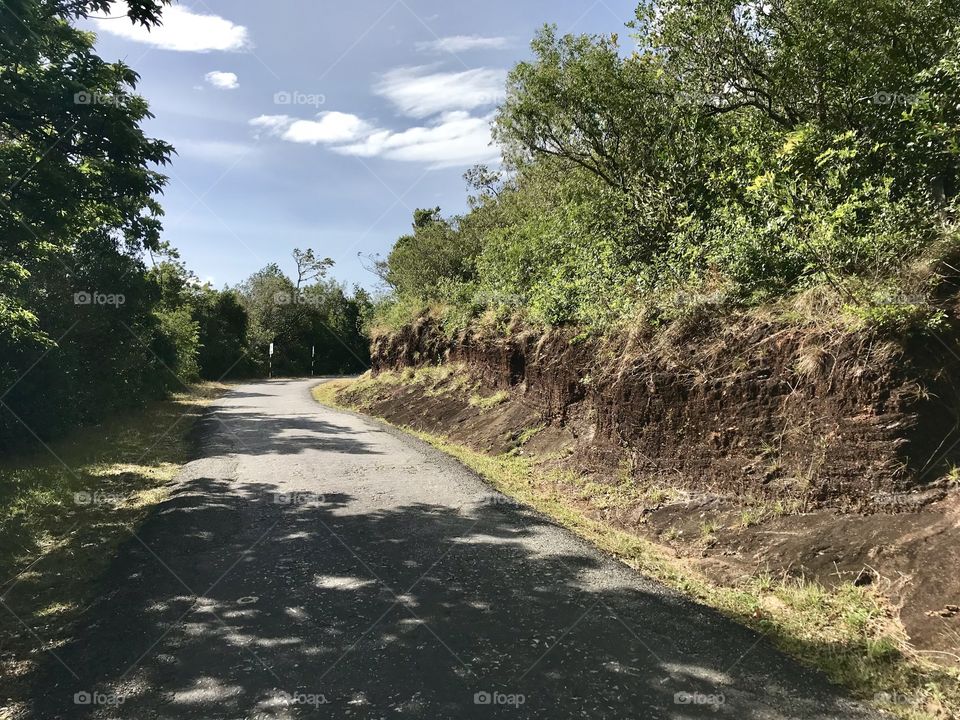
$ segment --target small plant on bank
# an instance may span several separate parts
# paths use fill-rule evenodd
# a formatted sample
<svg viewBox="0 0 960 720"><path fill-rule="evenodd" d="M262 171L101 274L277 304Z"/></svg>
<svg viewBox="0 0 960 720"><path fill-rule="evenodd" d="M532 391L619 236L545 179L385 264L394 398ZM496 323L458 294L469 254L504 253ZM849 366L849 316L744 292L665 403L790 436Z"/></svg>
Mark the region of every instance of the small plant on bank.
<svg viewBox="0 0 960 720"><path fill-rule="evenodd" d="M741 511L739 519L740 527L747 528L758 524L763 520L764 512L762 508L756 507L748 507Z"/></svg>
<svg viewBox="0 0 960 720"><path fill-rule="evenodd" d="M468 402L471 406L482 410L486 410L492 408L505 402L509 399L509 393L506 391L498 391L491 395L487 396L482 396L478 394L471 395Z"/></svg>
<svg viewBox="0 0 960 720"><path fill-rule="evenodd" d="M720 525L714 520L706 520L700 524L700 535L701 539L705 544L710 545L716 542L716 532L720 529Z"/></svg>

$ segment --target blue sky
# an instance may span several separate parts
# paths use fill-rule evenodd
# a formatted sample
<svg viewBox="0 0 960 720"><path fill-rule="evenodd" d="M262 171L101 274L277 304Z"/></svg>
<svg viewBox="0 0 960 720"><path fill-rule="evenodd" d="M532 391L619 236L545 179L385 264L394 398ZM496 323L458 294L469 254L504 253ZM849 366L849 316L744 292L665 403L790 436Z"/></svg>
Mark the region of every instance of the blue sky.
<svg viewBox="0 0 960 720"><path fill-rule="evenodd" d="M115 4L108 18L83 22L98 33L98 51L105 60L124 60L142 75L139 92L147 98L156 117L145 125L149 134L171 142L177 149L162 202L166 211L164 236L199 277L220 286L239 282L271 261L291 271L291 249L311 247L337 261L332 275L348 284L377 285L358 255L386 254L396 237L409 230L413 208L439 206L448 214L465 209L464 171L477 162L496 163L497 150L489 145L489 122L510 66L530 56L529 40L545 22L556 23L561 32L592 33L623 32L636 7L636 0L493 0L455 3L436 0L191 0L166 9L164 26L149 33L123 19L123 3Z"/></svg>

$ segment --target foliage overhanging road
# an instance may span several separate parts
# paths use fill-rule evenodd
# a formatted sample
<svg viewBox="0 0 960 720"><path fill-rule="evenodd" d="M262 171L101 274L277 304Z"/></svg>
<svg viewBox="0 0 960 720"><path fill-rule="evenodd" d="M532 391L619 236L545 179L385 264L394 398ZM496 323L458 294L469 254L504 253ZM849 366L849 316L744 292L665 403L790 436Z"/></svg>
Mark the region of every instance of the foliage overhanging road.
<svg viewBox="0 0 960 720"><path fill-rule="evenodd" d="M495 495L469 471L436 451L373 421L318 406L310 397L311 380L285 380L241 385L218 402L201 427L201 457L188 465L176 490L153 514L112 565L73 642L51 655L33 710L37 718L245 718L374 717L809 718L868 717L816 674L784 658L756 634L639 576L559 528Z"/></svg>

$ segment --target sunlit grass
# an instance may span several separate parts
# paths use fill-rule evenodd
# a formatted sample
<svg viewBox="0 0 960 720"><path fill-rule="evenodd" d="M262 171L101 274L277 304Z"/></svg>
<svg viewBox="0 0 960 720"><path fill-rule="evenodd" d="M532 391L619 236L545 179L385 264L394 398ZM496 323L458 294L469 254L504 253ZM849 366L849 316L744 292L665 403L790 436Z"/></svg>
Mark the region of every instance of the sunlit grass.
<svg viewBox="0 0 960 720"><path fill-rule="evenodd" d="M152 402L142 411L123 414L99 426L83 429L60 441L33 450L27 455L5 459L0 466L0 538L4 541L0 556L0 568L9 568L50 546L71 527L84 527L84 518L104 512L106 500L126 509L142 508L159 501L163 494L160 489L173 478L187 457L189 431L206 404L226 387L212 382L194 386L189 393L178 393L168 400Z"/></svg>
<svg viewBox="0 0 960 720"><path fill-rule="evenodd" d="M505 402L510 398L509 393L505 391L498 391L488 396L484 396L477 394L471 395L468 402L473 407L481 409L489 409Z"/></svg>
<svg viewBox="0 0 960 720"><path fill-rule="evenodd" d="M97 579L150 510L168 495L172 481L192 450L191 430L206 406L227 388L223 384L203 383L163 401L149 403L143 410L115 417L100 426L83 429L62 440L17 457L5 457L0 465L0 570L5 604L33 630L26 634L11 613L0 613L0 633L7 637L0 663L0 674L10 680L6 695L0 699L0 719L23 703L14 698L25 698L38 663L37 642L53 648L65 643L83 608L88 604Z"/></svg>

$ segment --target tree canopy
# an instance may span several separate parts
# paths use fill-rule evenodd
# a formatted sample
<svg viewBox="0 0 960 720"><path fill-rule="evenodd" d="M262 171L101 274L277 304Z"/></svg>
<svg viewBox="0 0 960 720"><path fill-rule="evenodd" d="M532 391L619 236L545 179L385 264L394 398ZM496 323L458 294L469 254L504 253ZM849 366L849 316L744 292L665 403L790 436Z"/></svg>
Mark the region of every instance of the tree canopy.
<svg viewBox="0 0 960 720"><path fill-rule="evenodd" d="M646 306L709 289L727 302L751 305L824 284L852 303L865 303L898 281L913 260L954 238L960 123L960 6L946 0L777 0L762 4L708 0L668 0L639 6L626 35L559 35L555 27L545 26L531 43L533 58L517 64L509 74L505 98L496 115L494 134L504 153L505 173L496 180L485 167L467 173L474 191L465 216L437 218L397 240L382 273L396 293L383 315L398 319L389 308L439 302L457 323L486 310L510 314L520 308L536 321L599 327L631 319Z"/></svg>

